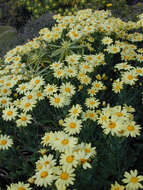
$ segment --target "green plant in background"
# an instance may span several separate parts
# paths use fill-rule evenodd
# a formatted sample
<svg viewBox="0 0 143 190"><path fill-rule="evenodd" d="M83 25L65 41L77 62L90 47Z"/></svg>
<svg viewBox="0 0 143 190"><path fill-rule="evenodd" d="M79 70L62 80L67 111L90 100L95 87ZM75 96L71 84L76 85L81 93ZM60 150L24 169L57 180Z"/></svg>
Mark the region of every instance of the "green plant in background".
<svg viewBox="0 0 143 190"><path fill-rule="evenodd" d="M64 1L58 0L60 1L52 0L31 0L33 1L27 0L20 0L18 4L20 7L21 5L25 6L28 11L32 12L33 16L38 17L44 13L48 11L49 13L49 11L53 13L60 13L66 15L71 15L72 13L76 13L77 10L82 8L86 7L86 6L89 1L85 0L62 0Z"/></svg>

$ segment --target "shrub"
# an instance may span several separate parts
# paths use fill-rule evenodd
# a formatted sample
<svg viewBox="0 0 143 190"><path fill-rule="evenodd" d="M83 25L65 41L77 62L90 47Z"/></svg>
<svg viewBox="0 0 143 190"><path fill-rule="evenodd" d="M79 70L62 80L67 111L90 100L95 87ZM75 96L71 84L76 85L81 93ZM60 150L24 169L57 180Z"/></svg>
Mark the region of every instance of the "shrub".
<svg viewBox="0 0 143 190"><path fill-rule="evenodd" d="M139 22L124 22L118 18L112 17L109 11L94 11L88 9L79 11L76 16L68 16L64 17L59 15L54 16L58 24L52 27L52 29L44 28L39 31L40 36L28 42L9 51L1 61L0 80L1 129L0 142L0 163L3 163L1 170L3 173L2 178L5 183L0 186L5 190L8 184L7 190L20 189L50 190L79 189L93 190L114 189L132 189L137 189L142 188L143 177L142 150L143 146L142 121L142 104L143 50L142 46L143 36L141 33L132 31L143 27L143 15L139 15Z"/></svg>

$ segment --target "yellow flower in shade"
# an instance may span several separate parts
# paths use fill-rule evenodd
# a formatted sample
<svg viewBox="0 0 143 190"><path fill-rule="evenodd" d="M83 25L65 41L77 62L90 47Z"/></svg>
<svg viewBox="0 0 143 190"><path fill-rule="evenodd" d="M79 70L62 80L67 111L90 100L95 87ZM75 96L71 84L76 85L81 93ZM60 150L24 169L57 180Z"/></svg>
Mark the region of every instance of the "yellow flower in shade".
<svg viewBox="0 0 143 190"><path fill-rule="evenodd" d="M143 188L143 185L139 182L143 181L143 176L139 175L138 177L138 171L136 170L132 171L134 170L130 170L130 174L129 172L125 172L124 175L125 178L121 181L126 184L128 184L126 186L126 190L138 190L139 188Z"/></svg>
<svg viewBox="0 0 143 190"><path fill-rule="evenodd" d="M109 190L124 190L125 187L122 185L118 184L118 182L116 181L114 182L116 183L111 185L111 189Z"/></svg>

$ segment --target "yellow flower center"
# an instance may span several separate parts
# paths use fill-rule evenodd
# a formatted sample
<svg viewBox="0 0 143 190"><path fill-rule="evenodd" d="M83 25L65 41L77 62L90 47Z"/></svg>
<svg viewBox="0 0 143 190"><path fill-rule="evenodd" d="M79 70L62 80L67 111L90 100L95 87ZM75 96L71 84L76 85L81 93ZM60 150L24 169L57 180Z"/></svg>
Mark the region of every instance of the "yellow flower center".
<svg viewBox="0 0 143 190"><path fill-rule="evenodd" d="M35 80L36 85L37 84L41 81L37 79L38 80Z"/></svg>
<svg viewBox="0 0 143 190"><path fill-rule="evenodd" d="M90 67L87 65L85 65L84 68L87 69Z"/></svg>
<svg viewBox="0 0 143 190"><path fill-rule="evenodd" d="M101 118L104 122L105 120L106 122L107 118L106 116L102 116Z"/></svg>
<svg viewBox="0 0 143 190"><path fill-rule="evenodd" d="M67 145L69 142L69 140L67 139L65 139L60 142L64 145Z"/></svg>
<svg viewBox="0 0 143 190"><path fill-rule="evenodd" d="M84 150L86 153L90 153L92 151L90 149L86 148Z"/></svg>
<svg viewBox="0 0 143 190"><path fill-rule="evenodd" d="M46 171L44 171L40 174L41 178L46 178L48 176L48 172Z"/></svg>
<svg viewBox="0 0 143 190"><path fill-rule="evenodd" d="M121 130L120 129L119 134L122 134L120 135L124 134L124 130Z"/></svg>
<svg viewBox="0 0 143 190"><path fill-rule="evenodd" d="M20 58L18 57L16 57L15 60L16 61L20 60Z"/></svg>
<svg viewBox="0 0 143 190"><path fill-rule="evenodd" d="M48 165L50 162L49 161L45 161L44 164L44 165Z"/></svg>
<svg viewBox="0 0 143 190"><path fill-rule="evenodd" d="M70 129L71 128L75 128L76 126L77 125L73 122L69 124Z"/></svg>
<svg viewBox="0 0 143 190"><path fill-rule="evenodd" d="M6 86L11 86L11 83L9 81L7 84L6 82Z"/></svg>
<svg viewBox="0 0 143 190"><path fill-rule="evenodd" d="M130 181L135 184L136 183L138 183L138 178L136 177L132 177Z"/></svg>
<svg viewBox="0 0 143 190"><path fill-rule="evenodd" d="M116 85L115 89L118 91L122 88L121 87L120 85Z"/></svg>
<svg viewBox="0 0 143 190"><path fill-rule="evenodd" d="M28 95L27 97L28 99L32 99L32 95Z"/></svg>
<svg viewBox="0 0 143 190"><path fill-rule="evenodd" d="M23 187L18 187L18 189L16 190L27 190Z"/></svg>
<svg viewBox="0 0 143 190"><path fill-rule="evenodd" d="M78 109L75 108L73 111L73 114L77 114L78 113Z"/></svg>
<svg viewBox="0 0 143 190"><path fill-rule="evenodd" d="M42 95L39 91L37 94L38 97L42 96Z"/></svg>
<svg viewBox="0 0 143 190"><path fill-rule="evenodd" d="M29 103L25 103L25 107L27 108L32 104Z"/></svg>
<svg viewBox="0 0 143 190"><path fill-rule="evenodd" d="M138 69L135 71L138 73L142 73L142 70Z"/></svg>
<svg viewBox="0 0 143 190"><path fill-rule="evenodd" d="M26 121L28 119L24 116L22 116L21 119L22 121Z"/></svg>
<svg viewBox="0 0 143 190"><path fill-rule="evenodd" d="M83 165L84 164L86 163L86 159L85 158L81 158L80 161Z"/></svg>
<svg viewBox="0 0 143 190"><path fill-rule="evenodd" d="M57 74L60 75L63 73L60 71L58 71Z"/></svg>
<svg viewBox="0 0 143 190"><path fill-rule="evenodd" d="M120 187L115 187L114 190L121 190Z"/></svg>
<svg viewBox="0 0 143 190"><path fill-rule="evenodd" d="M92 94L96 93L94 92L96 91L92 89L90 92Z"/></svg>
<svg viewBox="0 0 143 190"><path fill-rule="evenodd" d="M66 160L69 164L70 163L74 160L74 157L72 156L67 156Z"/></svg>
<svg viewBox="0 0 143 190"><path fill-rule="evenodd" d="M73 73L72 69L68 69L69 74L70 73Z"/></svg>
<svg viewBox="0 0 143 190"><path fill-rule="evenodd" d="M69 93L70 93L71 89L70 91L70 88L66 87L68 88L65 88L65 91Z"/></svg>
<svg viewBox="0 0 143 190"><path fill-rule="evenodd" d="M133 79L133 76L132 75L128 75L128 79L131 80Z"/></svg>
<svg viewBox="0 0 143 190"><path fill-rule="evenodd" d="M128 125L127 128L129 131L134 131L134 126L132 125Z"/></svg>
<svg viewBox="0 0 143 190"><path fill-rule="evenodd" d="M116 123L114 122L110 122L108 126L109 126L110 129L112 129L116 127Z"/></svg>
<svg viewBox="0 0 143 190"><path fill-rule="evenodd" d="M121 117L124 115L120 112L116 112L116 114L115 112L116 116Z"/></svg>
<svg viewBox="0 0 143 190"><path fill-rule="evenodd" d="M60 102L60 98L55 98L55 103L59 103Z"/></svg>
<svg viewBox="0 0 143 190"><path fill-rule="evenodd" d="M92 118L95 116L94 113L89 113L89 117Z"/></svg>
<svg viewBox="0 0 143 190"><path fill-rule="evenodd" d="M49 92L53 91L53 89L51 86L49 89L48 87L48 91L51 91Z"/></svg>
<svg viewBox="0 0 143 190"><path fill-rule="evenodd" d="M97 88L101 86L98 84L95 85Z"/></svg>
<svg viewBox="0 0 143 190"><path fill-rule="evenodd" d="M67 180L69 178L69 174L65 172L63 172L60 176L61 179L63 180Z"/></svg>
<svg viewBox="0 0 143 190"><path fill-rule="evenodd" d="M78 36L79 35L75 32L73 31L71 32L74 37L77 38Z"/></svg>
<svg viewBox="0 0 143 190"><path fill-rule="evenodd" d="M7 102L4 98L2 101L1 99L1 103L4 104Z"/></svg>
<svg viewBox="0 0 143 190"><path fill-rule="evenodd" d="M96 103L94 101L90 101L90 105L94 105Z"/></svg>
<svg viewBox="0 0 143 190"><path fill-rule="evenodd" d="M25 88L25 86L23 86L22 85L21 90L24 90Z"/></svg>
<svg viewBox="0 0 143 190"><path fill-rule="evenodd" d="M3 93L7 94L6 93L9 91L7 89L3 89Z"/></svg>
<svg viewBox="0 0 143 190"><path fill-rule="evenodd" d="M7 114L9 116L10 116L14 113L12 111L8 111Z"/></svg>
<svg viewBox="0 0 143 190"><path fill-rule="evenodd" d="M1 146L2 145L6 145L7 144L7 140L4 139L0 141Z"/></svg>

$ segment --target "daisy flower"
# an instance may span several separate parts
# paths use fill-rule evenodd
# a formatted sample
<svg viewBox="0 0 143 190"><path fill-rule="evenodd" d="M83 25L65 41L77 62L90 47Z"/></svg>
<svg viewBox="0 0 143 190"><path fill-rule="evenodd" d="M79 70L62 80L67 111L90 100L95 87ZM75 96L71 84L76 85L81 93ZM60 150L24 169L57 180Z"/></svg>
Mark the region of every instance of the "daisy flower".
<svg viewBox="0 0 143 190"><path fill-rule="evenodd" d="M114 42L113 41L110 37L109 37L105 37L102 39L102 43L105 45L109 45Z"/></svg>
<svg viewBox="0 0 143 190"><path fill-rule="evenodd" d="M56 164L56 160L52 158L55 157L51 154L47 155L49 156L45 155L43 157L39 157L41 158L36 162L36 170L38 171L42 169L44 167L50 167L51 168L55 166Z"/></svg>
<svg viewBox="0 0 143 190"><path fill-rule="evenodd" d="M52 183L55 179L55 175L54 177L52 168L45 166L47 167L44 167L40 170L35 172L37 173L32 177L35 179L34 183L38 186L42 187L43 185L46 189L47 186L52 184Z"/></svg>
<svg viewBox="0 0 143 190"><path fill-rule="evenodd" d="M32 190L32 188L30 188L30 184L24 184L23 182L19 182L14 184L13 182L10 186L7 186L7 190Z"/></svg>
<svg viewBox="0 0 143 190"><path fill-rule="evenodd" d="M70 135L77 134L79 134L82 127L82 121L77 119L78 118L73 117L69 117L65 119L63 124L64 128L65 126L64 131Z"/></svg>
<svg viewBox="0 0 143 190"><path fill-rule="evenodd" d="M64 78L66 74L64 70L62 69L58 69L54 70L54 74L53 72L54 77L59 79L60 78Z"/></svg>
<svg viewBox="0 0 143 190"><path fill-rule="evenodd" d="M47 96L53 95L53 94L57 92L58 88L57 85L52 84L51 86L51 84L47 84L45 87L44 91L44 95Z"/></svg>
<svg viewBox="0 0 143 190"><path fill-rule="evenodd" d="M72 185L74 184L75 178L74 169L72 168L70 168L70 171L68 168L64 168L60 169L59 167L59 170L57 172L57 179L55 183L56 186L58 190L62 190L66 189L66 186L67 188L70 184Z"/></svg>
<svg viewBox="0 0 143 190"><path fill-rule="evenodd" d="M5 135L0 135L0 150L5 150L9 149L9 146L10 148L13 144L13 140L12 139L11 140L9 136Z"/></svg>
<svg viewBox="0 0 143 190"><path fill-rule="evenodd" d="M72 86L72 84L68 82L69 83L63 83L60 87L60 91L63 95L67 96L71 96L75 94L75 88L73 84Z"/></svg>
<svg viewBox="0 0 143 190"><path fill-rule="evenodd" d="M143 176L138 176L138 171L136 170L132 171L134 170L130 170L130 174L129 172L125 172L124 175L125 178L121 181L126 184L127 184L126 187L127 190L136 190L140 188L143 188L143 185L139 182L142 181L143 181Z"/></svg>
<svg viewBox="0 0 143 190"><path fill-rule="evenodd" d="M137 80L138 80L137 75L134 70L130 70L132 71L128 71L122 74L122 82L126 84L133 85L134 85Z"/></svg>
<svg viewBox="0 0 143 190"><path fill-rule="evenodd" d="M92 64L91 64L88 62L82 62L82 64L81 62L79 66L80 72L86 73L89 72L89 73L93 72L93 68Z"/></svg>
<svg viewBox="0 0 143 190"><path fill-rule="evenodd" d="M64 107L65 103L65 97L61 94L54 94L53 98L52 95L50 98L49 96L50 105L51 105L57 108Z"/></svg>
<svg viewBox="0 0 143 190"><path fill-rule="evenodd" d="M65 57L67 58L65 59L67 63L73 65L73 64L77 64L78 63L81 56L82 55L73 54Z"/></svg>
<svg viewBox="0 0 143 190"><path fill-rule="evenodd" d="M86 98L85 103L85 104L87 107L88 108L93 109L98 107L100 103L99 100L95 99L97 98L89 97L91 98Z"/></svg>
<svg viewBox="0 0 143 190"><path fill-rule="evenodd" d="M6 107L10 105L11 104L11 100L13 99L7 97L3 97L1 98L0 99L0 107Z"/></svg>
<svg viewBox="0 0 143 190"><path fill-rule="evenodd" d="M11 89L8 88L4 86L2 87L1 87L0 91L0 95L3 96L9 96L11 93Z"/></svg>
<svg viewBox="0 0 143 190"><path fill-rule="evenodd" d="M78 117L82 111L82 109L81 105L77 104L75 105L73 105L71 109L69 111L69 115L72 117Z"/></svg>
<svg viewBox="0 0 143 190"><path fill-rule="evenodd" d="M32 88L37 89L38 89L45 84L45 82L42 76L37 76L39 77L32 78L32 81L31 79L29 86L30 84L31 89L34 89Z"/></svg>
<svg viewBox="0 0 143 190"><path fill-rule="evenodd" d="M23 112L27 112L32 110L36 105L37 101L33 99L29 100L28 100L25 98L23 98L19 106L19 108L23 110Z"/></svg>
<svg viewBox="0 0 143 190"><path fill-rule="evenodd" d="M75 152L74 154L73 150L70 150L70 149L65 152L66 153L61 154L60 159L60 166L61 164L63 168L70 168L75 167L76 168L78 164L78 162L75 158Z"/></svg>
<svg viewBox="0 0 143 190"><path fill-rule="evenodd" d="M2 118L6 121L10 121L16 118L17 114L18 114L17 110L18 109L12 106L10 106L6 108L2 111L3 115L2 113Z"/></svg>
<svg viewBox="0 0 143 190"><path fill-rule="evenodd" d="M125 129L125 133L124 134L127 138L128 136L135 137L140 135L140 133L141 127L139 125L135 125L137 124L133 121L130 121L130 122L124 125Z"/></svg>
<svg viewBox="0 0 143 190"><path fill-rule="evenodd" d="M111 119L109 120L105 123L104 122L102 126L101 126L104 130L103 131L106 135L110 133L114 136L115 135L122 129L121 127L123 126L124 120L123 121L118 119L115 117L111 116Z"/></svg>
<svg viewBox="0 0 143 190"><path fill-rule="evenodd" d="M23 83L19 85L17 89L16 87L16 91L20 94L24 94L28 89L27 88L27 83Z"/></svg>
<svg viewBox="0 0 143 190"><path fill-rule="evenodd" d="M53 143L51 143L53 149L57 150L61 152L64 152L69 149L73 149L76 145L78 141L78 139L74 137L70 136L67 134L63 132L61 133L60 133L54 136L57 138L56 142L53 138Z"/></svg>
<svg viewBox="0 0 143 190"><path fill-rule="evenodd" d="M72 41L80 39L80 38L82 35L82 33L80 31L76 30L70 30L68 34L67 34L71 39Z"/></svg>
<svg viewBox="0 0 143 190"><path fill-rule="evenodd" d="M120 52L120 47L116 45L111 45L107 47L108 54L109 53L115 54Z"/></svg>
<svg viewBox="0 0 143 190"><path fill-rule="evenodd" d="M119 182L115 181L115 184L111 184L111 189L109 190L124 190L125 187L117 183Z"/></svg>
<svg viewBox="0 0 143 190"><path fill-rule="evenodd" d="M20 118L17 120L16 119L16 123L18 127L22 126L25 127L29 124L30 124L32 119L31 115L25 113L21 113L18 117Z"/></svg>
<svg viewBox="0 0 143 190"><path fill-rule="evenodd" d="M48 146L50 142L53 137L53 133L51 132L46 132L44 136L42 138L41 144L44 146Z"/></svg>
<svg viewBox="0 0 143 190"><path fill-rule="evenodd" d="M123 88L123 82L118 79L114 81L112 85L112 89L114 93L120 93L120 92Z"/></svg>
<svg viewBox="0 0 143 190"><path fill-rule="evenodd" d="M86 75L87 76L85 76L80 79L80 83L85 85L89 85L91 82L91 78Z"/></svg>
<svg viewBox="0 0 143 190"><path fill-rule="evenodd" d="M69 78L67 77L72 78L77 76L77 68L74 66L65 66L64 69L65 74L65 78Z"/></svg>
<svg viewBox="0 0 143 190"><path fill-rule="evenodd" d="M80 165L82 165L83 169L92 168L92 167L88 161L89 157L90 156L86 154L85 151L81 150L80 149L77 153L76 151L75 157L79 162Z"/></svg>

